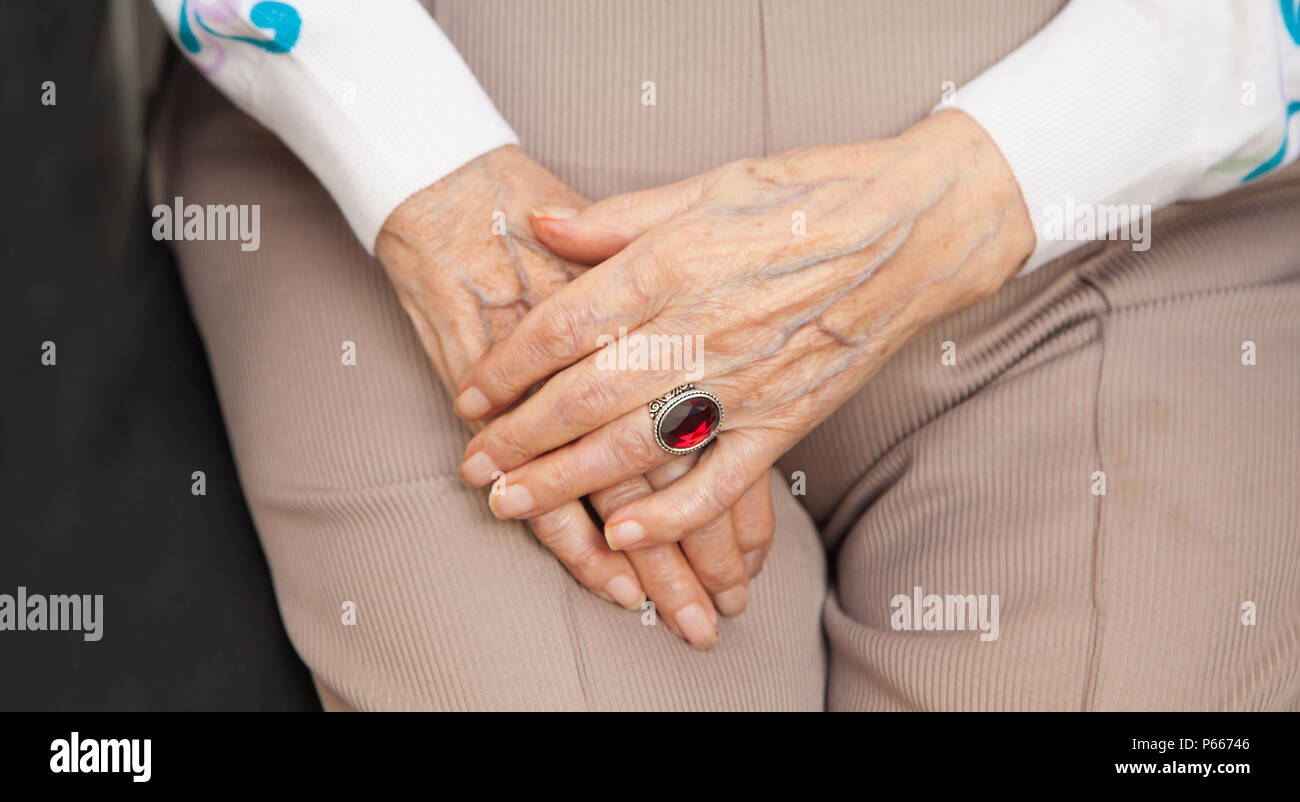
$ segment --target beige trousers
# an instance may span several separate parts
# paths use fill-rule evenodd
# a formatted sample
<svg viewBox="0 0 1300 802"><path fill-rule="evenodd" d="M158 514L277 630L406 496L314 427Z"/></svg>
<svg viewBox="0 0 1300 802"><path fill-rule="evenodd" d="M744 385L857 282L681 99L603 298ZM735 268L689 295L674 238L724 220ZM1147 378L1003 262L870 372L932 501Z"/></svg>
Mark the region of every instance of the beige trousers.
<svg viewBox="0 0 1300 802"><path fill-rule="evenodd" d="M1090 244L938 326L899 352L873 381L783 459L774 475L778 540L743 616L723 622L720 644L705 654L584 591L521 525L496 521L455 475L466 438L379 266L359 248L327 194L285 148L186 68L168 86L151 153L154 198L263 205L261 250L246 254L227 241L175 243L193 310L205 341L245 492L267 553L285 625L329 709L935 709L1298 708L1300 685L1300 178L1294 170L1242 193L1157 214L1150 252L1132 252L1124 242ZM432 11L534 157L589 198L677 180L740 156L893 135L928 112L950 80L959 86L1034 33L1061 5L1033 0L886 2L751 0L604 2L438 0ZM898 596L998 605L995 640L969 630L900 631ZM357 365L340 364L343 342L356 343ZM656 104L641 103L651 81Z"/></svg>

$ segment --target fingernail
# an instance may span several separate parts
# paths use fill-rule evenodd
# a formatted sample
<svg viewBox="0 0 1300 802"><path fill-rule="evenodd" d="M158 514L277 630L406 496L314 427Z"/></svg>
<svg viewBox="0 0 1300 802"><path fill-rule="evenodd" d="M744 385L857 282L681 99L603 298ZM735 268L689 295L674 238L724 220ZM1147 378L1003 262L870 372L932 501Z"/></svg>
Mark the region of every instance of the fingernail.
<svg viewBox="0 0 1300 802"><path fill-rule="evenodd" d="M484 394L477 387L469 387L458 396L454 405L456 413L463 419L470 421L476 420L486 415L490 408L490 403Z"/></svg>
<svg viewBox="0 0 1300 802"><path fill-rule="evenodd" d="M756 549L743 555L750 578L756 577L762 567L763 557L761 550Z"/></svg>
<svg viewBox="0 0 1300 802"><path fill-rule="evenodd" d="M489 506L496 516L502 518L511 518L518 517L532 510L534 506L534 500L529 490L524 485L507 485L503 493L493 493L489 495Z"/></svg>
<svg viewBox="0 0 1300 802"><path fill-rule="evenodd" d="M678 612L675 617L676 622L686 639L697 649L704 649L709 647L718 639L719 633L716 627L710 620L703 608L698 604L693 604Z"/></svg>
<svg viewBox="0 0 1300 802"><path fill-rule="evenodd" d="M484 452L478 452L466 459L460 466L460 473L465 482L474 487L480 487L492 482L498 471L491 459Z"/></svg>
<svg viewBox="0 0 1300 802"><path fill-rule="evenodd" d="M628 520L606 527L605 534L607 542L611 549L616 550L624 549L641 541L645 538L645 530L637 521Z"/></svg>
<svg viewBox="0 0 1300 802"><path fill-rule="evenodd" d="M645 594L636 582L625 576L620 575L613 578L607 585L605 589L606 593L614 598L620 605L629 610L638 610L645 601Z"/></svg>
<svg viewBox="0 0 1300 802"><path fill-rule="evenodd" d="M551 220L566 220L577 216L578 212L575 208L548 205L535 208L531 212L534 219Z"/></svg>
<svg viewBox="0 0 1300 802"><path fill-rule="evenodd" d="M714 602L719 612L727 616L737 616L747 607L747 592L745 586L736 586L719 594L714 598Z"/></svg>

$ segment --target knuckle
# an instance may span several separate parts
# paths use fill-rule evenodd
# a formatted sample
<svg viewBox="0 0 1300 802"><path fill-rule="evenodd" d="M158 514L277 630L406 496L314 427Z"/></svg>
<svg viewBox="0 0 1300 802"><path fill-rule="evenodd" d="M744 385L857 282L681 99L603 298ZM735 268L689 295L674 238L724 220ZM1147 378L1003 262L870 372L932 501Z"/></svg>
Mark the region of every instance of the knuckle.
<svg viewBox="0 0 1300 802"><path fill-rule="evenodd" d="M693 579L680 571L673 571L661 579L661 590L668 599L674 600L687 600L695 590L695 583ZM684 607L687 602L683 601L680 606Z"/></svg>
<svg viewBox="0 0 1300 802"><path fill-rule="evenodd" d="M704 585L712 590L720 590L743 584L748 577L748 572L743 560L730 555L702 561L702 565L697 568L697 574Z"/></svg>
<svg viewBox="0 0 1300 802"><path fill-rule="evenodd" d="M666 515L666 523L680 536L697 530L718 517L730 507L718 499L716 488L707 485L690 490L683 503L670 508Z"/></svg>
<svg viewBox="0 0 1300 802"><path fill-rule="evenodd" d="M513 387L511 373L491 351L479 363L471 368L471 377L470 382L484 392L490 398L508 395Z"/></svg>
<svg viewBox="0 0 1300 802"><path fill-rule="evenodd" d="M582 354L583 329L579 315L575 310L563 303L556 303L546 310L546 316L540 330L540 340L541 356L548 361L568 363L573 361Z"/></svg>
<svg viewBox="0 0 1300 802"><path fill-rule="evenodd" d="M662 285L659 277L669 274L674 266L669 263L669 259L677 256L677 251L671 257L657 248L652 247L641 250L640 257L631 268L622 271L621 275L623 287L632 302L640 309L656 307Z"/></svg>
<svg viewBox="0 0 1300 802"><path fill-rule="evenodd" d="M729 460L719 466L715 476L716 487L713 488L712 496L719 499L727 500L728 507L744 493L748 486L748 469L740 460Z"/></svg>
<svg viewBox="0 0 1300 802"><path fill-rule="evenodd" d="M575 573L584 576L593 576L598 575L604 565L606 555L600 552L594 545L584 544L575 551L570 560L570 566Z"/></svg>
<svg viewBox="0 0 1300 802"><path fill-rule="evenodd" d="M607 517L616 509L649 494L649 490L642 477L635 477L591 494L591 501L598 514L603 517Z"/></svg>
<svg viewBox="0 0 1300 802"><path fill-rule="evenodd" d="M695 493L683 503L668 505L666 509L662 511L662 523L672 535L671 539L678 540L681 536L695 528L692 524L696 517L693 510L696 504Z"/></svg>
<svg viewBox="0 0 1300 802"><path fill-rule="evenodd" d="M738 508L733 508L733 523L735 527L737 543L744 552L765 547L773 541L775 532L775 521L769 500L764 500L767 510L757 511L746 508L739 518L735 515ZM748 499L742 498L738 504L753 504Z"/></svg>
<svg viewBox="0 0 1300 802"><path fill-rule="evenodd" d="M484 443L484 450L497 457L505 457L505 463L512 468L527 460L530 455L520 432L507 419L502 419L493 424L496 428L490 439Z"/></svg>
<svg viewBox="0 0 1300 802"><path fill-rule="evenodd" d="M653 471L651 481L659 490L668 487L691 471L698 462L699 452L671 457ZM650 432L648 436L654 438L654 433Z"/></svg>
<svg viewBox="0 0 1300 802"><path fill-rule="evenodd" d="M582 374L575 379L559 412L564 422L569 425L590 424L604 420L613 394L603 376Z"/></svg>
<svg viewBox="0 0 1300 802"><path fill-rule="evenodd" d="M574 462L563 458L548 460L542 477L543 481L531 483L534 488L540 490L545 488L565 499L575 499L585 494L580 487L581 480ZM540 496L545 496L546 492L542 492Z"/></svg>
<svg viewBox="0 0 1300 802"><path fill-rule="evenodd" d="M617 438L615 453L620 455L624 464L631 469L645 471L659 463L664 453L654 440L649 426L638 426L634 424L628 424L623 427Z"/></svg>
<svg viewBox="0 0 1300 802"><path fill-rule="evenodd" d="M574 530L573 521L564 509L559 509L533 519L530 523L536 539L559 557L564 551L563 547L567 539Z"/></svg>

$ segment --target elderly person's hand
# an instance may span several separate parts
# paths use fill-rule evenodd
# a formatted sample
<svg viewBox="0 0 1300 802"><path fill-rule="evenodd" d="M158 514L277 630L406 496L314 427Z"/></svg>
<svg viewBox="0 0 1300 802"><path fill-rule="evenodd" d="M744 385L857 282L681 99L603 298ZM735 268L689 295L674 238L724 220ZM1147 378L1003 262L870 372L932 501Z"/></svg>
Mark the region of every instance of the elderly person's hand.
<svg viewBox="0 0 1300 802"><path fill-rule="evenodd" d="M390 215L376 241L376 251L440 379L452 393L471 365L520 321L526 312L586 269L554 254L537 242L529 220L529 209L545 205L584 206L586 201L515 147L503 147L482 156L407 200ZM576 497L536 515L525 515L537 536L585 586L607 599L634 610L649 596L669 627L698 647L707 646L717 638L717 610L734 615L745 608L748 579L757 572L772 536L773 525L769 483L761 480L733 506L706 522L681 543L631 556L611 552L585 507ZM600 516L661 488L690 468L695 457L686 455L643 474L625 474L592 486L591 504ZM509 481L495 484L491 503L509 497Z"/></svg>
<svg viewBox="0 0 1300 802"><path fill-rule="evenodd" d="M816 147L732 163L671 186L610 198L581 212L543 211L533 223L542 242L574 261L600 264L536 307L462 379L456 411L469 421L500 414L471 440L461 472L470 485L482 486L499 470L522 500L509 514L535 517L620 478L638 475L674 458L657 444L647 413L647 402L690 380L720 399L726 414L721 434L690 473L661 491L622 505L606 519L606 539L616 550L675 541L728 510L777 458L858 390L891 354L924 328L997 290L1031 254L1036 237L1011 167L983 129L962 111L942 111L895 138L848 146ZM625 327L628 334L703 336L702 377L689 377L681 364L658 370L610 370L609 340ZM521 402L527 389L549 377L542 389Z"/></svg>

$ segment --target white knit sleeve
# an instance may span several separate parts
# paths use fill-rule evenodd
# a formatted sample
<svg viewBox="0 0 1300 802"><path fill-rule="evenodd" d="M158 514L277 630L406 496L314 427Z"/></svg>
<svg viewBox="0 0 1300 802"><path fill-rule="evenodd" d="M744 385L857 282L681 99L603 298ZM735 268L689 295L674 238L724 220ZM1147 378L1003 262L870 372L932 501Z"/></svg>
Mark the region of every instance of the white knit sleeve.
<svg viewBox="0 0 1300 802"><path fill-rule="evenodd" d="M1178 200L1208 197L1236 188L1296 158L1300 148L1300 29L1295 0L1075 0L1028 42L958 91L947 105L963 109L982 124L999 146L1017 176L1039 238L1025 273L1061 255L1087 239L1107 236L1107 224L1123 217L1125 209L1155 209Z"/></svg>
<svg viewBox="0 0 1300 802"><path fill-rule="evenodd" d="M416 0L289 0L153 0L178 46L229 99L275 133L307 165L331 194L364 247L372 253L375 237L388 214L409 196L485 152L518 141L448 39Z"/></svg>

